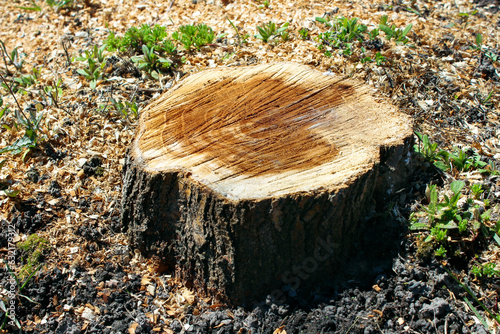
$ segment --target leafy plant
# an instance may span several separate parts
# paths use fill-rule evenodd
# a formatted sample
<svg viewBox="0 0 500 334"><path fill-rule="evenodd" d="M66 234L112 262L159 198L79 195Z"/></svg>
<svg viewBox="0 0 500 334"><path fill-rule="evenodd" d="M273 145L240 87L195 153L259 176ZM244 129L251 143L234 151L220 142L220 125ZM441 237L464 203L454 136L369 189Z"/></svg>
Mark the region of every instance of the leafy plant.
<svg viewBox="0 0 500 334"><path fill-rule="evenodd" d="M16 47L9 53L6 48L4 43L0 39L0 49L7 73L7 74L11 74L10 73L7 66L12 65L17 69L15 70L21 70L24 63L23 59L25 55L24 53L19 53L18 51L18 47Z"/></svg>
<svg viewBox="0 0 500 334"><path fill-rule="evenodd" d="M481 184L474 184L470 186L470 190L472 194L475 199L479 199L480 196L484 191Z"/></svg>
<svg viewBox="0 0 500 334"><path fill-rule="evenodd" d="M12 144L4 148L0 149L0 154L7 152L17 154L21 152L26 148L28 148L27 153L37 145L41 128L41 122L43 118L43 107L41 104L37 104L34 108L29 108L27 116L24 111L23 111L16 98L14 93L11 89L10 92L16 102L18 108L15 112L14 117L14 122L13 126L17 128L23 127L25 132L23 137L19 138ZM9 108L4 108L0 117L1 118L7 115L10 110ZM5 124L2 124L4 128L11 130L11 128ZM4 77L0 75L3 82L7 85ZM0 108L1 108L4 100L0 99Z"/></svg>
<svg viewBox="0 0 500 334"><path fill-rule="evenodd" d="M405 36L410 32L413 25L411 24L407 25L405 29L401 29L396 27L397 26L393 24L389 26L387 23L388 18L387 15L383 15L381 19L379 26L379 29L385 33L386 35L386 39L390 40L394 38L394 40L398 43L406 44L409 40Z"/></svg>
<svg viewBox="0 0 500 334"><path fill-rule="evenodd" d="M274 22L270 21L268 23L257 27L258 33L254 37L260 39L266 43L273 39L277 37L281 38L282 42L288 40L289 35L287 30L289 24L287 21L278 28Z"/></svg>
<svg viewBox="0 0 500 334"><path fill-rule="evenodd" d="M328 29L328 30L319 34L317 40L319 43L318 48L324 51L327 56L332 56L335 49L338 49L340 54L347 56L351 56L357 54L357 50L361 50L361 54L359 54L360 61L365 62L370 62L372 58L363 54L367 51L362 49L359 45L365 40L365 35L375 38L378 33L374 33L371 36L367 31L367 26L359 23L357 18L348 18L340 16L332 20L322 17L316 17L315 21L325 25Z"/></svg>
<svg viewBox="0 0 500 334"><path fill-rule="evenodd" d="M103 70L105 65L103 53L106 47L105 45L100 48L98 48L96 44L91 51L85 50L85 55L76 58L77 61L86 62L88 67L81 69L77 69L77 73L81 75L90 82L90 88L95 89L98 80L103 79Z"/></svg>
<svg viewBox="0 0 500 334"><path fill-rule="evenodd" d="M496 268L496 264L490 262L490 263L474 265L472 269L471 268L471 273L477 277L481 277L485 276L489 278L494 277L500 277L500 271Z"/></svg>
<svg viewBox="0 0 500 334"><path fill-rule="evenodd" d="M196 25L183 25L176 31L172 34L172 38L180 42L187 51L191 50L192 46L199 50L203 46L213 43L215 38L215 34L211 27L204 24L200 24Z"/></svg>
<svg viewBox="0 0 500 334"><path fill-rule="evenodd" d="M135 101L130 102L128 101L123 102L119 100L115 100L114 98L110 97L109 99L111 103L112 106L119 115L124 118L129 118L131 114L136 117L138 116L138 107Z"/></svg>
<svg viewBox="0 0 500 334"><path fill-rule="evenodd" d="M306 40L309 39L309 30L306 28L302 28L298 31L299 33L299 35L302 40Z"/></svg>
<svg viewBox="0 0 500 334"><path fill-rule="evenodd" d="M427 135L423 135L419 132L415 132L418 139L418 144L413 147L416 153L421 155L424 159L434 164L435 167L442 171L448 171L455 169L460 172L476 169L480 170L480 171L488 165L486 162L482 161L480 156L475 151L468 151L461 149L455 149L452 153L445 150L438 150L437 143L431 143Z"/></svg>
<svg viewBox="0 0 500 334"><path fill-rule="evenodd" d="M139 27L132 27L127 30L123 37L116 37L115 32L110 32L105 44L109 51L113 51L117 50L123 53L127 53L134 54L142 52L142 46L145 45L149 48L155 47L158 51L167 53L172 55L175 51L175 45L168 39L168 35L164 26L156 25L152 27L148 24L144 24Z"/></svg>
<svg viewBox="0 0 500 334"><path fill-rule="evenodd" d="M60 108L60 99L63 94L62 81L61 79L60 79L56 81L52 81L49 85L43 87L43 94L45 94L45 96L42 95L46 103L50 105L54 105L58 108Z"/></svg>
<svg viewBox="0 0 500 334"><path fill-rule="evenodd" d="M496 227L489 223L490 220L491 210L485 210L475 203L472 197L467 199L467 205L458 207L458 202L461 196L461 192L465 185L464 181L455 181L450 184L451 196L444 194L439 201L437 185L431 185L427 187L426 194L428 203L426 206L422 206L420 211L413 212L410 216L410 230L419 231L422 235L419 242L419 254L425 254L429 250L435 250L434 255L439 256L443 256L448 253L454 256L458 256L474 242L478 237L489 238L496 235ZM490 204L485 199L482 204L486 208Z"/></svg>
<svg viewBox="0 0 500 334"><path fill-rule="evenodd" d="M476 295L470 288L467 284L461 282L459 278L456 277L447 267L443 265L443 267L452 278L465 290L482 309L493 319L500 325L500 314L496 311L494 311L488 308ZM490 327L483 317L476 308L466 296L464 299L467 304L473 312L483 325L486 329Z"/></svg>
<svg viewBox="0 0 500 334"><path fill-rule="evenodd" d="M23 75L19 77L15 77L14 80L15 81L21 86L25 88L29 87L30 86L35 85L39 78L40 74L40 73L39 69L35 68L32 69L32 74Z"/></svg>
<svg viewBox="0 0 500 334"><path fill-rule="evenodd" d="M169 68L172 63L172 61L168 59L158 56L154 51L154 47L149 48L145 45L142 45L143 55L139 56L135 56L131 58L134 63L136 63L138 68L147 71L154 79L159 79L159 75L158 72L165 68Z"/></svg>

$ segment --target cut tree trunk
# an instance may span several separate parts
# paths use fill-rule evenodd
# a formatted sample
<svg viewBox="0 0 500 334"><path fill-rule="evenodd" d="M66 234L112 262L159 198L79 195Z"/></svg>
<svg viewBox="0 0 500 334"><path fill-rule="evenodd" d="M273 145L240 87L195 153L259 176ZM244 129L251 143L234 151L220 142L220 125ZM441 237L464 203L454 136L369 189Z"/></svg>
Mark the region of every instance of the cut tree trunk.
<svg viewBox="0 0 500 334"><path fill-rule="evenodd" d="M291 63L280 63L247 67L207 70L190 76L149 105L142 114L136 138L128 151L124 168L122 218L132 245L146 255L156 255L186 283L217 299L233 303L249 302L271 293L279 298L286 292L295 293L326 285L337 276L363 228L363 219L374 206L374 200L381 199L402 185L409 174L413 138L411 120L386 101L372 98L367 87L357 82L322 74L305 66Z"/></svg>

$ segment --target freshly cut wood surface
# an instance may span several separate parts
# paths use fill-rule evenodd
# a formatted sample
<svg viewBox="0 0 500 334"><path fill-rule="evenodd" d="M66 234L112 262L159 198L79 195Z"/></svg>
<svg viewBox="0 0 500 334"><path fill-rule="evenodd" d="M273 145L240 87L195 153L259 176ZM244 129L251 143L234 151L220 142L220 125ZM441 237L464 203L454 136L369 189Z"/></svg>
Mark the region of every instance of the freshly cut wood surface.
<svg viewBox="0 0 500 334"><path fill-rule="evenodd" d="M136 138L127 154L124 169L122 204L122 222L128 230L131 246L140 249L145 255L158 255L166 266L175 269L177 278L218 299L234 303L248 302L274 292L283 293L280 288L294 282L293 289L304 291L330 285L340 273L363 229L362 219L373 205L375 198L379 200L405 182L410 170L410 154L413 138L410 120L389 104L375 101L370 95L366 86L345 79L332 77L293 63L207 70L188 77L151 104L142 115Z"/></svg>
<svg viewBox="0 0 500 334"><path fill-rule="evenodd" d="M134 155L142 159L145 167L155 171L182 170L191 172L194 179L227 197L236 200L277 196L287 193L310 191L327 188L331 190L347 186L351 179L371 168L379 158L380 147L399 142L411 132L411 122L389 104L378 102L371 97L366 86L345 79L324 75L303 65L291 63L279 63L247 67L238 67L203 71L189 77L154 102L147 110L141 120L139 134L134 144Z"/></svg>

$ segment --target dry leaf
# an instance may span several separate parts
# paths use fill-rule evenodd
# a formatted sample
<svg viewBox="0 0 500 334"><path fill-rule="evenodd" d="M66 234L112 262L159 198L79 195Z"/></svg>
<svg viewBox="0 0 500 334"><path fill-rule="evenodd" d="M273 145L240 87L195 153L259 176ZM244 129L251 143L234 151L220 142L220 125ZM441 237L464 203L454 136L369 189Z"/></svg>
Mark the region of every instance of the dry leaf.
<svg viewBox="0 0 500 334"><path fill-rule="evenodd" d="M286 332L284 328L285 328L285 325L283 325L281 326L274 331L273 334L286 334Z"/></svg>
<svg viewBox="0 0 500 334"><path fill-rule="evenodd" d="M129 328L128 330L129 334L135 334L136 332L136 328L138 327L138 323L133 323Z"/></svg>

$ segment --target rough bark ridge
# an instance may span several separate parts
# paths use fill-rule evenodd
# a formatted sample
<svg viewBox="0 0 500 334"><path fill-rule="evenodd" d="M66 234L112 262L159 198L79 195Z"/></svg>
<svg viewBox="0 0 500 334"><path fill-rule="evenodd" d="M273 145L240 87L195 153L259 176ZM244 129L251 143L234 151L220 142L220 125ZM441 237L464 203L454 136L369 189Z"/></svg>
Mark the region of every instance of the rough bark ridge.
<svg viewBox="0 0 500 334"><path fill-rule="evenodd" d="M209 71L191 77L149 107L143 114L138 135L127 155L124 171L122 218L133 247L139 249L146 255L159 255L172 269L175 263L177 276L200 290L221 300L235 303L250 302L271 293L278 297L287 292L299 292L329 285L339 273L362 229L362 220L376 199L380 200L400 186L409 174L412 137L410 122L392 109L371 111L365 104L378 108L386 106L369 99L365 88L356 83L327 78L300 65L280 64L228 70L234 72ZM242 80L242 85L255 81L256 73L259 81L270 77L274 86L293 81L276 90L287 96L283 101L277 96L234 94L235 98L218 107L213 96L201 99L189 93L203 94L203 89L221 83L228 88ZM274 162L272 153L277 150L265 148L262 160L253 149L275 144L283 152L277 161L285 164L282 177L278 168L261 167ZM251 182L266 188L271 184L283 188L261 191L257 197L254 192L246 193L240 189L252 188ZM313 105L311 117L306 109L297 114L291 106L300 102ZM306 156L308 141L312 141L323 156ZM317 103L316 97L345 91L341 98L323 99L324 107ZM285 101L288 109L277 112L260 107L269 105L265 98L275 101L274 108L280 108ZM178 114L181 107L182 131L169 135L178 125L170 116ZM202 123L189 114L190 107L200 107ZM226 104L233 106L232 113L219 115L215 110ZM244 145L243 153L228 148L224 141ZM287 161L286 139L294 143L290 153L295 159ZM309 130L309 135L295 134L289 127L298 132ZM221 177L212 175L225 167ZM330 88L340 81L343 88ZM217 116L226 119L217 126ZM236 152L233 157L226 157L227 151ZM300 126L293 128L294 120L298 120ZM249 166L244 165L245 155L249 160ZM227 180L235 183L235 192ZM350 160L356 161L360 165L351 165ZM261 128L252 130L249 124ZM218 149L210 148L211 141ZM309 181L307 174L318 184ZM245 138L256 143L245 143ZM271 137L266 142L265 133ZM278 117L284 117L282 125ZM239 181L246 186L238 187ZM295 94L288 92L296 88Z"/></svg>

